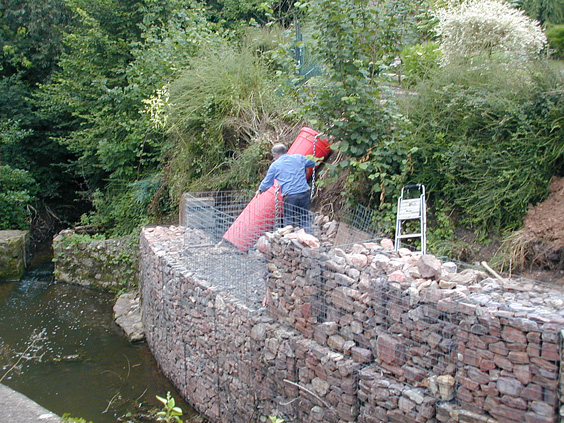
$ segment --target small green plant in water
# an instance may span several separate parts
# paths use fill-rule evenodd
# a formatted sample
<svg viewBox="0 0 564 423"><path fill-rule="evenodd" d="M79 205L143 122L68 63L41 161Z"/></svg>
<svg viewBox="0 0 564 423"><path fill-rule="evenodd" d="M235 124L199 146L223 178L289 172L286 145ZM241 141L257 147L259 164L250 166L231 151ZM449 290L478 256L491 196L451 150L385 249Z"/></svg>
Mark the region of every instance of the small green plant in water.
<svg viewBox="0 0 564 423"><path fill-rule="evenodd" d="M85 419L77 417L72 417L70 414L66 413L62 415L62 422L65 423L94 423L91 421L86 421Z"/></svg>
<svg viewBox="0 0 564 423"><path fill-rule="evenodd" d="M166 423L183 423L179 416L182 416L183 413L181 408L176 406L175 399L171 396L170 392L167 392L167 397L166 399L157 395L156 398L164 404L164 410L157 413L157 421L162 421Z"/></svg>
<svg viewBox="0 0 564 423"><path fill-rule="evenodd" d="M285 420L276 416L269 416L270 423L284 423L285 421Z"/></svg>

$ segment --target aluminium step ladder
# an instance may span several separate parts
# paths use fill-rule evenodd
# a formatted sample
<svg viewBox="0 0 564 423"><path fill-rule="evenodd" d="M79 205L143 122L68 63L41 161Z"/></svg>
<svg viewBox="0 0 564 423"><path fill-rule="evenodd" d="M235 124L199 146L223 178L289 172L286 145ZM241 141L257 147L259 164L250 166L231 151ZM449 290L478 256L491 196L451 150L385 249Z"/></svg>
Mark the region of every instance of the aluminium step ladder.
<svg viewBox="0 0 564 423"><path fill-rule="evenodd" d="M395 251L399 250L403 239L415 239L419 238L421 243L421 253L426 255L426 213L425 190L425 186L421 184L415 184L403 187L401 191L401 195L398 200L395 239ZM413 233L402 233L404 223L413 220L419 220L419 232ZM417 196L412 195L417 191Z"/></svg>

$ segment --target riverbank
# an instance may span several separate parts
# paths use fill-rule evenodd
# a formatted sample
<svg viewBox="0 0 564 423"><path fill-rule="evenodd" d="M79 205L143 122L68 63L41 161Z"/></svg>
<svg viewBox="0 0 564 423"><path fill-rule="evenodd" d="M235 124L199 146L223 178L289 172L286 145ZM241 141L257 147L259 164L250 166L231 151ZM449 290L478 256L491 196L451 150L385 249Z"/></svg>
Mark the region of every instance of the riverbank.
<svg viewBox="0 0 564 423"><path fill-rule="evenodd" d="M35 423L39 422L48 423L61 423L62 419L57 415L42 407L24 395L4 385L0 384L0 423Z"/></svg>

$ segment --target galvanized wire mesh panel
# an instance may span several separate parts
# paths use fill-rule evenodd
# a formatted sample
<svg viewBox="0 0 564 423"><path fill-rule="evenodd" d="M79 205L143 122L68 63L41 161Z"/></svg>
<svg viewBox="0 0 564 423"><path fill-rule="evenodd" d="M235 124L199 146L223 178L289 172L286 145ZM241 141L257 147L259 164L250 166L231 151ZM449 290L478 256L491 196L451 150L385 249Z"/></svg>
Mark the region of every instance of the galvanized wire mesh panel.
<svg viewBox="0 0 564 423"><path fill-rule="evenodd" d="M339 336L334 339L340 350L343 342L348 344L347 349L355 347L369 351L373 357L377 356L378 346L376 340L380 334L385 333L401 338L401 349L387 351L384 347L380 350L378 357L386 363L393 363L397 366L409 365L417 375L444 374L454 371L452 366L456 361L456 343L453 341L459 317L455 314L437 310L432 298L418 298L416 290L411 290L397 284L389 284L387 276L360 277L355 270L343 273L335 272L335 267L344 266L344 261L336 257L329 262L323 264L323 270L314 280L314 300L312 304L312 313L318 324L322 323L326 325L331 334Z"/></svg>
<svg viewBox="0 0 564 423"><path fill-rule="evenodd" d="M261 195L261 201L253 200L254 193L250 191L201 192L184 194L180 214L181 225L186 227L184 246L184 254L190 257L190 269L200 278L214 284L219 288L243 301L249 306L259 307L264 294L265 261L255 248L256 241L266 232L274 230L288 224L302 228L318 236L320 229L316 223L315 214L300 207L284 205L282 197L274 190ZM341 213L337 231L333 243L344 248L357 242L377 239L378 229L375 223L375 213L368 208L359 206L354 209L346 209Z"/></svg>
<svg viewBox="0 0 564 423"><path fill-rule="evenodd" d="M333 242L335 246L346 246L353 243L364 242L377 239L381 239L382 235L376 220L376 213L372 209L358 204L354 209L348 207L343 209L337 217L338 223L337 233Z"/></svg>
<svg viewBox="0 0 564 423"><path fill-rule="evenodd" d="M254 237L256 241L260 235L251 231L247 234L241 234L239 230L232 231L230 240L236 241L235 245L226 239L225 235L247 206L253 195L251 192L237 192L206 192L185 194L181 214L181 222L186 228L184 239L184 254L189 258L187 262L190 268L199 279L209 282L219 289L244 302L247 306L258 307L264 295L264 278L266 270L264 258L254 250L245 247L239 242L243 237L248 235ZM258 216L256 222L261 223Z"/></svg>

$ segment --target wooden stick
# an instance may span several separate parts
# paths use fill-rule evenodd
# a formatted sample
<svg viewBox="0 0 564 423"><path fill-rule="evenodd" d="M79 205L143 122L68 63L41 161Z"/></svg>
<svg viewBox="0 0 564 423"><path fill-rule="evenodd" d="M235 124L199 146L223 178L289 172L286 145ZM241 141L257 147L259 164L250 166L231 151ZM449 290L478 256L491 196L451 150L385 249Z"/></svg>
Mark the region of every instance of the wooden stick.
<svg viewBox="0 0 564 423"><path fill-rule="evenodd" d="M507 280L503 278L488 265L487 262L483 261L482 260L481 265L504 284L507 283Z"/></svg>

